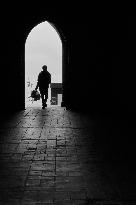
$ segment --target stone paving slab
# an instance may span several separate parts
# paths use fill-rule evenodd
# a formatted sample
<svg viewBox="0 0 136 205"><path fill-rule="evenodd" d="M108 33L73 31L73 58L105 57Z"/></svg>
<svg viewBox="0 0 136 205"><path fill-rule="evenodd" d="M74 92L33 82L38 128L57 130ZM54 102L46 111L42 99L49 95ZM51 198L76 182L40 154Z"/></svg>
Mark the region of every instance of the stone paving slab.
<svg viewBox="0 0 136 205"><path fill-rule="evenodd" d="M65 205L92 204L122 204L121 201L120 190L109 173L107 164L103 162L102 157L97 152L95 148L96 143L96 139L91 130L93 126L93 122L87 116L72 112L60 107L50 108L47 107L44 111L39 108L29 108L24 111L21 111L8 121L0 130L0 161L1 165L0 176L0 204L5 205L27 205L36 204L40 205L53 204Z"/></svg>

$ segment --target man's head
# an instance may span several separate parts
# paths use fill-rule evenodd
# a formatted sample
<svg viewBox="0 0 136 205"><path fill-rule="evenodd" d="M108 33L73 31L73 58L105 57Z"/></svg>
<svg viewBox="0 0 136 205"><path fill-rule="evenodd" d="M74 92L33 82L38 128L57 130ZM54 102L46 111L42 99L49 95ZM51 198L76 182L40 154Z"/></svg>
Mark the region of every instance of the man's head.
<svg viewBox="0 0 136 205"><path fill-rule="evenodd" d="M47 66L45 65L42 67L43 71L47 71Z"/></svg>

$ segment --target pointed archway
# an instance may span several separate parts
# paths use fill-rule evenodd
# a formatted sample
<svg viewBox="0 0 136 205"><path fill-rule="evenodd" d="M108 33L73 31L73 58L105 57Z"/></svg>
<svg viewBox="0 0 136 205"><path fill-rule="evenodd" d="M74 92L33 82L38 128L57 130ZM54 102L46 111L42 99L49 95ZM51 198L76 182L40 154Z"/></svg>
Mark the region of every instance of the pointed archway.
<svg viewBox="0 0 136 205"><path fill-rule="evenodd" d="M48 71L51 73L52 77L52 83L61 83L62 85L62 90L63 90L64 80L64 76L65 58L64 54L65 42L66 42L64 37L61 31L61 35L60 33L53 24L47 21L40 23L33 28L29 33L26 40L25 45L25 107L31 106L32 102L30 96L31 91L35 88L36 83L38 74L40 72L42 65L46 64L48 68ZM50 98L48 102L48 104L50 104L51 96L51 94L49 94ZM63 105L63 91L62 93L62 100L61 104ZM36 106L40 104L35 103Z"/></svg>

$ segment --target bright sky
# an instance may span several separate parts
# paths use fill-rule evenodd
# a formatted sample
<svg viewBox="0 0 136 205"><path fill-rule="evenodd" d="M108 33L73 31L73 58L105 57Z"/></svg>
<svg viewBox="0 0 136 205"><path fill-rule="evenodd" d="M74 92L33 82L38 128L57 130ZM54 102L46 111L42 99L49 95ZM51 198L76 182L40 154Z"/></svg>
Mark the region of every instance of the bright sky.
<svg viewBox="0 0 136 205"><path fill-rule="evenodd" d="M29 77L30 81L36 85L37 78L38 74L42 69L42 65L47 65L47 70L51 73L52 81L52 82L57 83L62 82L62 43L58 34L54 28L48 22L44 22L37 25L37 26L32 29L27 38L25 46L25 64L26 80L27 80L29 75Z"/></svg>

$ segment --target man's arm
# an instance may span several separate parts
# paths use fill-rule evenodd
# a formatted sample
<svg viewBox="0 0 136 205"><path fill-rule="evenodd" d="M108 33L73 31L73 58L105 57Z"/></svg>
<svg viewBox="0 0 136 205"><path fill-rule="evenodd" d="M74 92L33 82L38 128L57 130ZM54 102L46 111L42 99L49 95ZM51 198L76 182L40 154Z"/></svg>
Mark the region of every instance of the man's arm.
<svg viewBox="0 0 136 205"><path fill-rule="evenodd" d="M35 89L36 90L37 90L39 86L38 83L38 81Z"/></svg>

